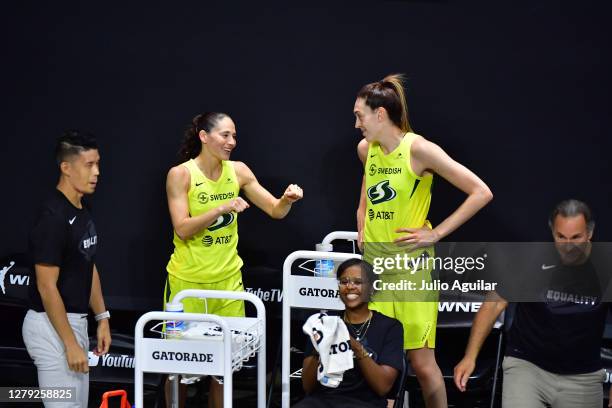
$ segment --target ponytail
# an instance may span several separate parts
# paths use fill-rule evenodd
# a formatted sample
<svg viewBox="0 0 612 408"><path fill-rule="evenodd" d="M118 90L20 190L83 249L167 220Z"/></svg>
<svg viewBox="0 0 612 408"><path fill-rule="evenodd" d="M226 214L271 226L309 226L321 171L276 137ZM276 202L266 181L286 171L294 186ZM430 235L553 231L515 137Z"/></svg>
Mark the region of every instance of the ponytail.
<svg viewBox="0 0 612 408"><path fill-rule="evenodd" d="M413 132L409 123L408 110L406 100L404 86L403 87L404 78L402 74L392 74L387 76L381 81L383 85L390 84L393 88L399 99L400 105L401 107L400 128L403 132Z"/></svg>
<svg viewBox="0 0 612 408"><path fill-rule="evenodd" d="M199 114L193 118L191 123L184 132L184 137L178 153L179 159L183 162L187 161L196 157L200 154L202 148L202 144L198 134L202 130L209 132L216 126L219 121L229 115L219 112L207 112L205 113Z"/></svg>
<svg viewBox="0 0 612 408"><path fill-rule="evenodd" d="M403 83L404 79L403 75L399 74L393 74L385 77L383 80L365 85L359 92L357 97L365 99L365 104L372 109L382 107L386 110L391 121L404 132L411 132L413 131L410 125L408 110Z"/></svg>

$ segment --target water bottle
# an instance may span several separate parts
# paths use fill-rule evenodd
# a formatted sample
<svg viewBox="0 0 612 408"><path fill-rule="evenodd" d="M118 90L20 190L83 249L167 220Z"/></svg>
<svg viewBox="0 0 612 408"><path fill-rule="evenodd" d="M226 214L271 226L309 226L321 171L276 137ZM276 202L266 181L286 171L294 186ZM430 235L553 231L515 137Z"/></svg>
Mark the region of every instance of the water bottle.
<svg viewBox="0 0 612 408"><path fill-rule="evenodd" d="M317 259L315 262L315 276L320 277L335 277L334 265L334 261L329 259ZM316 251L331 252L334 250L332 244L326 244L320 243L316 245Z"/></svg>
<svg viewBox="0 0 612 408"><path fill-rule="evenodd" d="M185 322L182 320L170 320L166 322L166 339L177 339L181 338L185 329ZM183 312L183 304L181 303L176 304L172 303L166 303L166 312Z"/></svg>

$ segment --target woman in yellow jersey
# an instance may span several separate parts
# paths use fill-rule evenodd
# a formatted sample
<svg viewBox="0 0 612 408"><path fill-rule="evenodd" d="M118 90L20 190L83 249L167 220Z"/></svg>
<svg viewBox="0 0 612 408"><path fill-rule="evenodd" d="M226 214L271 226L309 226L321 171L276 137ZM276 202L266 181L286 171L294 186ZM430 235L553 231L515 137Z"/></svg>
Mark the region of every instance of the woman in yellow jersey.
<svg viewBox="0 0 612 408"><path fill-rule="evenodd" d="M401 75L391 75L380 81L365 85L358 93L354 107L355 127L361 131L364 138L358 145L358 155L364 166L364 175L357 217L359 240L366 243L366 256L368 244L391 243L410 246L414 248L425 247L445 237L469 219L492 199L492 193L485 183L470 170L453 160L439 146L412 132L408 119L408 112ZM445 386L441 372L436 362L434 353L437 316L437 302L407 302L380 301L372 303L371 308L402 321L404 328L404 345L423 392L425 403L428 408L447 406ZM431 196L430 191L434 172L467 194L465 201L442 222L433 229L427 218Z"/></svg>
<svg viewBox="0 0 612 408"><path fill-rule="evenodd" d="M280 219L287 215L293 203L303 197L302 189L297 184L289 184L282 197L277 199L259 184L254 174L244 163L229 160L232 151L236 145L236 130L234 122L227 114L213 112L197 115L188 129L180 152L183 163L170 169L167 176L166 187L169 210L174 231L174 251L167 266L168 280L166 287L165 301L170 301L174 295L184 289L199 289L243 291L241 268L243 263L237 252L238 232L237 222L238 214L249 208L249 204L238 195L241 189L250 201L273 218ZM205 302L197 299L183 301L185 312L206 313L227 316L244 316L244 302L212 299ZM222 386L212 380L208 407L222 407Z"/></svg>

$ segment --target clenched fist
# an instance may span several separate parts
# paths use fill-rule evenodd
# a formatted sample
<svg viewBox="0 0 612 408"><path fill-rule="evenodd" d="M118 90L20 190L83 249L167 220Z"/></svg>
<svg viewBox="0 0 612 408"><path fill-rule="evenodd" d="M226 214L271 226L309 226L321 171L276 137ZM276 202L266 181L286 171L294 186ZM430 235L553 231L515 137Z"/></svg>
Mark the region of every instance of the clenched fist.
<svg viewBox="0 0 612 408"><path fill-rule="evenodd" d="M293 203L303 198L303 191L301 187L300 187L296 184L290 184L285 191L282 198L289 202L289 203Z"/></svg>
<svg viewBox="0 0 612 408"><path fill-rule="evenodd" d="M238 197L234 199L233 199L226 204L224 204L223 211L224 213L228 213L233 212L240 213L250 207L250 206L243 198L239 197Z"/></svg>

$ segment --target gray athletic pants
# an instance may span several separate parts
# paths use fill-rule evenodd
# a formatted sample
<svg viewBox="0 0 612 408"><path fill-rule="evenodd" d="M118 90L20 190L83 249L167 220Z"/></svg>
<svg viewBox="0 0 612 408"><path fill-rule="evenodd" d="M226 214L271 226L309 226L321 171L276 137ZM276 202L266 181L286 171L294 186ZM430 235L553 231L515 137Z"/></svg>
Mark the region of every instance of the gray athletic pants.
<svg viewBox="0 0 612 408"><path fill-rule="evenodd" d="M503 361L503 375L502 408L543 408L547 407L558 408L601 408L603 401L603 382L605 378L605 371L602 369L591 373L571 375L562 375L549 372L525 360L506 356Z"/></svg>
<svg viewBox="0 0 612 408"><path fill-rule="evenodd" d="M76 389L76 402L44 402L45 408L87 408L88 402L89 374L72 372L68 367L63 343L48 318L46 313L29 310L24 319L22 330L23 339L29 354L37 368L39 387L72 387ZM83 314L67 313L68 319L77 340L87 354L89 347L89 343L87 331L87 320Z"/></svg>

